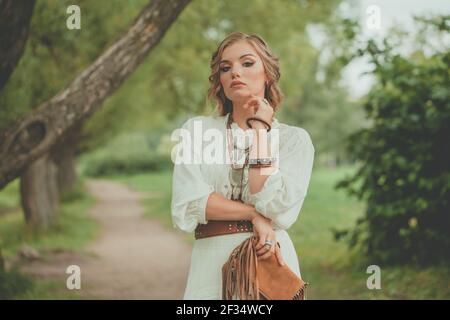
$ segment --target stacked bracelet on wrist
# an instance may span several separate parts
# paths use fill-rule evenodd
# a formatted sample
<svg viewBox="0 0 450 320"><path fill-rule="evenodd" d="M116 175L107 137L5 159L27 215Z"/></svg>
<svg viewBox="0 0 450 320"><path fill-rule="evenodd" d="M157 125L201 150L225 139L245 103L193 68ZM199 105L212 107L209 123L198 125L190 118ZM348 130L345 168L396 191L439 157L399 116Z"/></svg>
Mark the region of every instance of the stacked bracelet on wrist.
<svg viewBox="0 0 450 320"><path fill-rule="evenodd" d="M253 127L250 125L250 121L253 120L255 120L263 123L266 127L267 132L270 132L271 128L271 125L264 120L260 118L256 117L249 117L246 121L247 126L251 128Z"/></svg>
<svg viewBox="0 0 450 320"><path fill-rule="evenodd" d="M272 162L275 162L275 158L258 158L254 159L249 159L249 167L252 168L259 168L270 167L272 166Z"/></svg>

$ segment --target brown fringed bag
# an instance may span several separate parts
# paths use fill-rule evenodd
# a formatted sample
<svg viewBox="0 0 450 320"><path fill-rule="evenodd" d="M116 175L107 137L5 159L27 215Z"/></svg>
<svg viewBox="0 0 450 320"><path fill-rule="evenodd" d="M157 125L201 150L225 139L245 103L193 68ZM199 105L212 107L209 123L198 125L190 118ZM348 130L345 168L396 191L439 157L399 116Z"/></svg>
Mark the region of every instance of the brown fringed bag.
<svg viewBox="0 0 450 320"><path fill-rule="evenodd" d="M246 300L306 300L306 288L307 284L299 277L286 265L280 266L275 255L267 259L258 261L255 248L257 241L256 236L250 237L233 250L227 262L223 265L222 272L222 299L227 300L235 299Z"/></svg>

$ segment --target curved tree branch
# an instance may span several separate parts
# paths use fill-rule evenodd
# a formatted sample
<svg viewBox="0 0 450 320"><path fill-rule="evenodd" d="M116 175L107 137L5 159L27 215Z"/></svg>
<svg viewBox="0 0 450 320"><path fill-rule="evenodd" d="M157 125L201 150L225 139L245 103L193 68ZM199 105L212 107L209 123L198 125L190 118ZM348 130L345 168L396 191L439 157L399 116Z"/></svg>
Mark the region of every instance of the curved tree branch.
<svg viewBox="0 0 450 320"><path fill-rule="evenodd" d="M8 0L0 0L0 90L3 88L15 68L23 53L28 36L30 23L35 2L35 0L24 1Z"/></svg>
<svg viewBox="0 0 450 320"><path fill-rule="evenodd" d="M27 166L50 149L67 132L73 127L80 124L96 111L107 97L112 94L137 67L152 49L156 46L170 26L190 0L153 0L141 13L128 30L90 66L86 69L65 89L49 100L40 105L36 110L14 125L7 128L0 133L0 189L20 175Z"/></svg>

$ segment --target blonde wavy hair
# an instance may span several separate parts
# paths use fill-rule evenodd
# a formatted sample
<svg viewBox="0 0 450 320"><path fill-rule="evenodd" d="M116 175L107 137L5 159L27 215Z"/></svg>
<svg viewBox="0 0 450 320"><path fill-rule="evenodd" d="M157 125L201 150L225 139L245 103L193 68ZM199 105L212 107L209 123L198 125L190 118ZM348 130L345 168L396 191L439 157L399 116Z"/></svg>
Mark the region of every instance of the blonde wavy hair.
<svg viewBox="0 0 450 320"><path fill-rule="evenodd" d="M216 100L219 114L223 116L231 112L233 107L232 103L233 102L226 97L220 81L220 68L219 66L223 51L229 46L240 40L245 40L253 47L261 59L265 70L268 81L266 86L264 95L274 110L276 112L280 105L283 98L283 95L278 85L281 73L280 75L279 59L273 53L265 41L259 36L254 34L250 35L239 32L235 32L228 35L220 44L217 49L213 54L210 63L211 73L209 77L210 89L209 87L207 98Z"/></svg>

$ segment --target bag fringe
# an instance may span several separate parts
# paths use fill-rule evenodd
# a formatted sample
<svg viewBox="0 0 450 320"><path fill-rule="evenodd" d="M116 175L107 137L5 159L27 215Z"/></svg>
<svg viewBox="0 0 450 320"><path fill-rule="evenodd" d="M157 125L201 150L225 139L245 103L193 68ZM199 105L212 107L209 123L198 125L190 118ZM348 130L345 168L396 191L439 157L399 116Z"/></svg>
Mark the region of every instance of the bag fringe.
<svg viewBox="0 0 450 320"><path fill-rule="evenodd" d="M306 300L306 288L308 284L309 283L304 283L304 284L297 292L294 296L292 300Z"/></svg>
<svg viewBox="0 0 450 320"><path fill-rule="evenodd" d="M255 236L252 236L244 241L232 251L227 261L223 266L222 271L222 300L229 300L235 299L246 300L256 300L267 299L264 295L260 293L257 277L257 272L258 262L255 247L257 240ZM305 282L301 288L297 291L292 300L306 300L306 287L310 284Z"/></svg>
<svg viewBox="0 0 450 320"><path fill-rule="evenodd" d="M232 252L228 260L224 265L222 269L222 298L225 300L237 299L246 300L259 300L259 290L257 278L257 257L254 248L254 237L250 237L244 241L237 247Z"/></svg>

